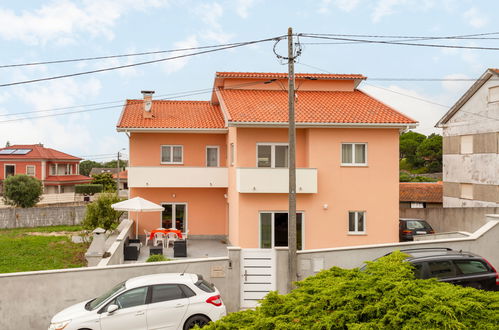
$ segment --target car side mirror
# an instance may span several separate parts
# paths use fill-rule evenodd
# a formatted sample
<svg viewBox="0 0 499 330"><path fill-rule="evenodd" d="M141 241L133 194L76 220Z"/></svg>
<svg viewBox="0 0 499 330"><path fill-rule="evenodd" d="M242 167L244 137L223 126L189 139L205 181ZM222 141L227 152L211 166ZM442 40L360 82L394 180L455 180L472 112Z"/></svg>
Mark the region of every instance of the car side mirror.
<svg viewBox="0 0 499 330"><path fill-rule="evenodd" d="M107 313L112 313L119 309L119 306L114 304L112 304L108 306L107 309Z"/></svg>

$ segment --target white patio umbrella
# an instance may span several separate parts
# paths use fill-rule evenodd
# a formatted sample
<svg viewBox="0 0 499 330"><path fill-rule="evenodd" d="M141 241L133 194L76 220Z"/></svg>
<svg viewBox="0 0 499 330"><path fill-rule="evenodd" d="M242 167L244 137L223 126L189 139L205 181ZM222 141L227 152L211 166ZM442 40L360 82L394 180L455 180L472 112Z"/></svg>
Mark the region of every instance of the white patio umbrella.
<svg viewBox="0 0 499 330"><path fill-rule="evenodd" d="M160 205L156 204L140 197L134 197L134 198L113 204L110 206L115 210L119 211L140 212L155 212L162 211L165 209ZM137 214L136 225L136 238L138 238L138 226L139 214Z"/></svg>

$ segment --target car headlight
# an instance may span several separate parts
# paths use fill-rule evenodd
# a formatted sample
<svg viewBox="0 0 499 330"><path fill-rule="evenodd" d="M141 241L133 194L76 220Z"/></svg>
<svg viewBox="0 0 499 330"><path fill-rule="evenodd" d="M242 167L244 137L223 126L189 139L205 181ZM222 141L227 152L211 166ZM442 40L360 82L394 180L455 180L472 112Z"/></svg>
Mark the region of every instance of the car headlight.
<svg viewBox="0 0 499 330"><path fill-rule="evenodd" d="M51 323L51 324L48 330L62 330L66 328L67 326L71 321L72 320L66 320L61 322Z"/></svg>

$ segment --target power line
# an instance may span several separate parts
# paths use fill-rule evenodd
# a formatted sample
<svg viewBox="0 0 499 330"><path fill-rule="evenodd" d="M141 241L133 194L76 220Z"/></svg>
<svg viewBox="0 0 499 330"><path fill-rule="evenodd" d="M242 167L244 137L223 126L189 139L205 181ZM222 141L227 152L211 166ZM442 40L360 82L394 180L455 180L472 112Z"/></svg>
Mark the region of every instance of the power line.
<svg viewBox="0 0 499 330"><path fill-rule="evenodd" d="M273 40L281 37L276 37L257 40L239 43L234 45L221 47L198 52L170 57L147 61L130 64L87 71L69 74L36 79L15 82L3 84L0 84L0 87L5 87L23 84L52 80L71 77L90 74L103 72L126 68L161 62L166 61L209 53L223 50L230 49Z"/></svg>
<svg viewBox="0 0 499 330"><path fill-rule="evenodd" d="M395 45L412 46L426 47L435 48L445 48L462 49L485 50L491 50L495 51L499 50L499 47L492 47L470 46L448 45L432 44L414 43L398 41L390 41L358 39L347 38L333 37L323 36L309 35L299 34L303 37L311 38L316 39L321 39L334 40L356 42L362 43L383 44ZM336 44L334 43L309 43L303 42L303 44L317 45L318 44Z"/></svg>
<svg viewBox="0 0 499 330"><path fill-rule="evenodd" d="M322 33L324 34L316 33L300 33L299 35L321 36L342 37L349 37L372 38L386 38L409 39L422 39L426 40L437 39L475 39L479 40L486 39L494 40L499 38L474 38L477 37L492 35L499 35L499 32L487 32L489 33L471 34L466 35L446 36L418 36L396 35L376 35L354 34L332 34Z"/></svg>

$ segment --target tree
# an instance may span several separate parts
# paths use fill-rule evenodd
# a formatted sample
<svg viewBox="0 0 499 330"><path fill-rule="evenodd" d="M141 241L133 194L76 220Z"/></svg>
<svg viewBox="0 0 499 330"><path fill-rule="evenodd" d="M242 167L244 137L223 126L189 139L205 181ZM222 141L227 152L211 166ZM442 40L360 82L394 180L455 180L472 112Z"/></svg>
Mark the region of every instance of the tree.
<svg viewBox="0 0 499 330"><path fill-rule="evenodd" d="M42 183L36 178L23 174L17 174L19 175L10 176L5 179L3 184L4 186L4 195L3 199L6 204L24 208L35 206L40 200L43 190Z"/></svg>
<svg viewBox="0 0 499 330"><path fill-rule="evenodd" d="M490 292L457 286L432 279L427 280L415 279L412 264L403 261L407 256L399 252L369 263L365 272L358 269L347 270L336 267L326 270L297 283L297 289L286 295L280 295L272 291L260 302L260 306L255 309L232 313L221 319L204 327L203 329L295 329L499 329L499 314L497 310L499 303L499 292Z"/></svg>
<svg viewBox="0 0 499 330"><path fill-rule="evenodd" d="M89 176L91 169L95 167L98 168L98 167L102 167L102 164L101 163L90 160L83 160L79 165L79 173L82 175Z"/></svg>
<svg viewBox="0 0 499 330"><path fill-rule="evenodd" d="M419 146L426 138L425 134L416 133L418 132L408 131L410 132L403 133L400 137L400 157L401 159L405 158L409 164L413 167L417 167L423 164L421 159L417 158L416 153Z"/></svg>
<svg viewBox="0 0 499 330"><path fill-rule="evenodd" d="M116 182L114 178L113 177L112 173L99 173L101 174L96 174L92 176L92 180L91 183L94 184L101 184L103 187L104 191L108 192L112 192L116 191Z"/></svg>
<svg viewBox="0 0 499 330"><path fill-rule="evenodd" d="M119 220L123 212L113 210L111 205L121 201L119 197L115 194L111 193L103 193L99 195L98 199L87 205L86 210L85 216L82 222L83 227L87 229L92 230L98 227L102 228L106 230L111 230L116 228L119 222Z"/></svg>
<svg viewBox="0 0 499 330"><path fill-rule="evenodd" d="M104 163L102 167L107 168L116 168L117 162L117 160L114 160ZM120 159L120 170L126 167L127 167L128 163L126 160L124 160Z"/></svg>
<svg viewBox="0 0 499 330"><path fill-rule="evenodd" d="M421 143L417 149L416 154L418 158L422 159L424 165L428 170L428 172L433 173L438 172L442 172L442 136L437 134L431 134Z"/></svg>

